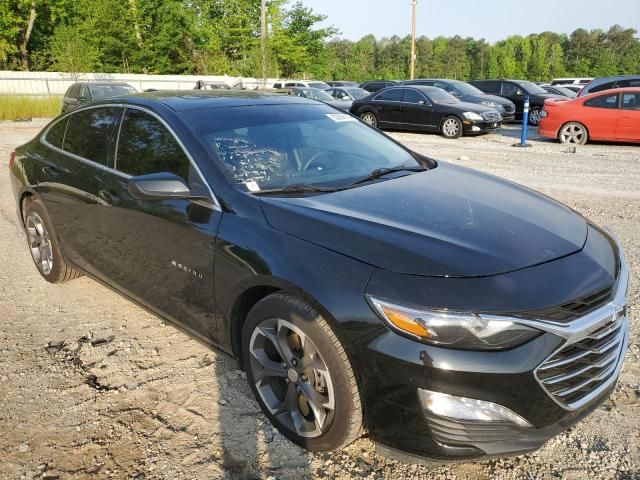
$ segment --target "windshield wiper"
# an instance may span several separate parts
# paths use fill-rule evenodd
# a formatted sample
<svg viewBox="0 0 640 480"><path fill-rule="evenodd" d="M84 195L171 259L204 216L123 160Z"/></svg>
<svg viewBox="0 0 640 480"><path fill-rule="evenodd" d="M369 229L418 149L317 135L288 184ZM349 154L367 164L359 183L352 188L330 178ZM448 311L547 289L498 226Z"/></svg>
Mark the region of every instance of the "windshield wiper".
<svg viewBox="0 0 640 480"><path fill-rule="evenodd" d="M364 183L375 180L389 174L397 172L407 171L419 172L427 170L422 166L404 166L399 166L387 168L380 168L373 170L370 174L363 178L353 183L352 185L356 185Z"/></svg>
<svg viewBox="0 0 640 480"><path fill-rule="evenodd" d="M325 193L337 191L339 189L327 187L321 187L316 185L308 184L291 184L287 186L280 188L269 189L253 192L251 192L257 195L266 194L289 193L300 193L317 192L321 192Z"/></svg>

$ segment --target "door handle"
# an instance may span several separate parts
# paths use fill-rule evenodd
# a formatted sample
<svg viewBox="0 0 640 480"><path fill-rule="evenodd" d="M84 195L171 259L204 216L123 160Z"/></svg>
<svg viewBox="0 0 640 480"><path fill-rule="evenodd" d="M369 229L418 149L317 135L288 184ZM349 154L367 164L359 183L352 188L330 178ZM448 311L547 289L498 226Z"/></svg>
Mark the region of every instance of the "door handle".
<svg viewBox="0 0 640 480"><path fill-rule="evenodd" d="M48 175L55 175L59 173L60 172L59 169L56 168L52 166L44 166L41 171L42 171L43 174Z"/></svg>

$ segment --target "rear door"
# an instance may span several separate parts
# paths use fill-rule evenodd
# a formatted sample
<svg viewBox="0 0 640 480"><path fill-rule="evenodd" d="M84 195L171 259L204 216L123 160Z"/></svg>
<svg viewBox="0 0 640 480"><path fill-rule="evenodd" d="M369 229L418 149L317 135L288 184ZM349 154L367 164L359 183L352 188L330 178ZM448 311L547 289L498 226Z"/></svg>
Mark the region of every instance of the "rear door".
<svg viewBox="0 0 640 480"><path fill-rule="evenodd" d="M430 130L434 129L433 120L433 111L432 106L428 99L417 90L406 88L404 94L402 122L411 128Z"/></svg>
<svg viewBox="0 0 640 480"><path fill-rule="evenodd" d="M119 109L115 107L95 107L78 111L65 117L52 126L45 135L43 141L48 148L47 154L40 158L41 164L38 184L41 197L50 216L56 233L60 241L66 259L90 273L94 273L94 251L99 250L100 245L93 226L93 220L98 209L97 204L102 173L112 160L112 141L115 134L114 127Z"/></svg>
<svg viewBox="0 0 640 480"><path fill-rule="evenodd" d="M402 123L402 113L404 89L400 88L388 88L390 89L383 90L373 99L373 103L377 111L379 124L383 124L389 127L399 127Z"/></svg>
<svg viewBox="0 0 640 480"><path fill-rule="evenodd" d="M94 222L101 237L101 248L96 259L100 275L106 281L137 300L212 341L216 340L214 293L214 247L221 211L199 170L175 135L159 117L143 109L127 107L120 121L114 170L104 173L99 194L101 205ZM181 177L201 200L178 199L153 201L136 199L128 191L128 181L131 176L170 172Z"/></svg>
<svg viewBox="0 0 640 480"><path fill-rule="evenodd" d="M640 91L636 92L631 92L623 93L616 134L616 139L625 141L640 142Z"/></svg>
<svg viewBox="0 0 640 480"><path fill-rule="evenodd" d="M583 102L583 106L588 130L589 130L589 137L595 139L615 139L620 114L619 105L619 99L620 95L617 92L612 94L603 94L587 100Z"/></svg>

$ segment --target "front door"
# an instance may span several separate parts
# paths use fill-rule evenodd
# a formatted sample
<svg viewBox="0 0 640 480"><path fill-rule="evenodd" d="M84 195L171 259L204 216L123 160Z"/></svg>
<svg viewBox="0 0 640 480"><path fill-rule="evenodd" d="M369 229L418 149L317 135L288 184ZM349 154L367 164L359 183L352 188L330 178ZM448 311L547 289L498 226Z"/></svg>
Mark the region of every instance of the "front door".
<svg viewBox="0 0 640 480"><path fill-rule="evenodd" d="M214 293L214 251L217 229L222 215L220 209L214 206L213 199L204 179L174 136L157 117L144 110L127 107L121 119L114 170L103 174L99 196L100 208L95 221L102 243L96 259L101 278L123 292L208 340L216 341ZM169 172L181 177L199 199L145 200L136 199L128 191L129 176Z"/></svg>
<svg viewBox="0 0 640 480"><path fill-rule="evenodd" d="M403 108L403 123L409 128L413 128L421 130L431 130L435 128L433 124L433 111L432 106L428 100L418 91L411 89L405 89Z"/></svg>
<svg viewBox="0 0 640 480"><path fill-rule="evenodd" d="M626 141L640 142L640 91L637 92L623 93L621 107L616 133L616 139Z"/></svg>
<svg viewBox="0 0 640 480"><path fill-rule="evenodd" d="M502 82L500 96L501 96L510 100L515 104L516 110L516 115L521 118L524 108L525 93L516 83L510 82Z"/></svg>

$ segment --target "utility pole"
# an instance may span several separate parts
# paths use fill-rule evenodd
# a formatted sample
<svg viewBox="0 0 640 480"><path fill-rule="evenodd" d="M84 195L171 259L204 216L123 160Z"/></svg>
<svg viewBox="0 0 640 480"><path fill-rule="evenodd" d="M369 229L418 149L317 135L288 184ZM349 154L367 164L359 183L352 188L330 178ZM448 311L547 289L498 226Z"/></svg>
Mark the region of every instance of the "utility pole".
<svg viewBox="0 0 640 480"><path fill-rule="evenodd" d="M267 66L266 61L267 57L266 52L266 34L267 36L266 27L266 0L261 0L261 16L260 20L261 24L261 36L260 40L261 50L262 75L263 79L263 88L266 88L267 78Z"/></svg>
<svg viewBox="0 0 640 480"><path fill-rule="evenodd" d="M416 20L417 0L412 0L412 22L411 45L410 73L410 79L412 80L414 79L415 65L416 54L415 50L416 36Z"/></svg>

